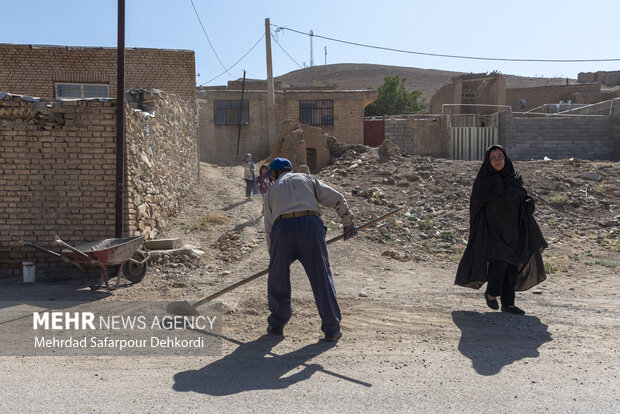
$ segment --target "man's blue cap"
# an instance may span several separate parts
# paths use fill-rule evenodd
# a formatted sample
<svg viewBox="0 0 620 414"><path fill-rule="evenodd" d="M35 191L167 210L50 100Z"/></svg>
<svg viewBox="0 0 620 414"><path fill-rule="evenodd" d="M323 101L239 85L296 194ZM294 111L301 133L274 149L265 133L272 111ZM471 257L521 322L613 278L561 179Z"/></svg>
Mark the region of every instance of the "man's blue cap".
<svg viewBox="0 0 620 414"><path fill-rule="evenodd" d="M284 158L276 158L271 162L268 173L266 174L271 174L272 169L273 170L277 170L281 169L286 170L292 170L292 165L290 161L288 159Z"/></svg>

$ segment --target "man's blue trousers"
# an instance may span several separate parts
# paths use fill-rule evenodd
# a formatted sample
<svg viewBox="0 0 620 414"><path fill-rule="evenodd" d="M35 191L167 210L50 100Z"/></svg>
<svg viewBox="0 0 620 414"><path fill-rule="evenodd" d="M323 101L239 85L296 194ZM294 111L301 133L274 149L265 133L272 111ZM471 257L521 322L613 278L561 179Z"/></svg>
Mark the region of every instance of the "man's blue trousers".
<svg viewBox="0 0 620 414"><path fill-rule="evenodd" d="M270 240L270 258L268 282L268 302L271 313L268 319L268 324L275 328L284 327L292 315L290 272L290 266L295 260L299 260L306 271L314 296L317 308L322 321L321 329L327 337L336 335L340 330L341 313L337 303L336 294L330 269L326 242L325 238L326 230L319 216L305 216L303 217L277 220L273 225Z"/></svg>

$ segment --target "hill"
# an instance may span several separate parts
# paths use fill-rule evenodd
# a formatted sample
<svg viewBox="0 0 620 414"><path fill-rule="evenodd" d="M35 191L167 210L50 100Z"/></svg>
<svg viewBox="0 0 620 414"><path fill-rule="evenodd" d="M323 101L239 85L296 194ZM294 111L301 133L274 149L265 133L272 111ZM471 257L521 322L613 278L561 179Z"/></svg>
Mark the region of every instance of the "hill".
<svg viewBox="0 0 620 414"><path fill-rule="evenodd" d="M384 77L396 75L407 79L406 86L409 91L418 90L422 91L422 95L428 102L434 93L443 85L450 82L451 77L463 74L463 72L458 72L419 68L368 64L331 64L311 67L290 72L274 79L281 82L283 87L300 87L327 86L335 84L337 89L357 89L376 88L383 83ZM566 83L566 78L544 78L524 77L513 75L505 75L508 88L531 87L549 85L560 85ZM577 81L570 78L571 83Z"/></svg>

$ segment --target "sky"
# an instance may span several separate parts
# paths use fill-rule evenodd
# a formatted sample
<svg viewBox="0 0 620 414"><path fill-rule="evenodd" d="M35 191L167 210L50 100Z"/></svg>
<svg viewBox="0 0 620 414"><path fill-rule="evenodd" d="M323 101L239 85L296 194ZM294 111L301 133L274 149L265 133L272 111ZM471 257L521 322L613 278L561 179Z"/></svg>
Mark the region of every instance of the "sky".
<svg viewBox="0 0 620 414"><path fill-rule="evenodd" d="M273 74L278 76L310 65L310 36L277 28L283 27L330 38L388 48L427 53L479 57L530 59L619 59L613 62L548 63L544 62L510 62L436 57L367 48L313 37L314 66L341 63L365 63L467 72L489 72L494 70L514 75L576 78L579 72L620 70L620 47L619 0L563 1L554 0L488 1L477 0L409 1L323 0L303 1L218 0L169 0L126 0L126 47L195 50L197 85L224 85L228 80L242 78L244 68L248 78L266 79L265 39L259 41L265 32L265 18L271 18ZM117 0L0 0L0 43L117 47ZM248 55L231 68L248 51ZM196 14L203 23L205 34Z"/></svg>

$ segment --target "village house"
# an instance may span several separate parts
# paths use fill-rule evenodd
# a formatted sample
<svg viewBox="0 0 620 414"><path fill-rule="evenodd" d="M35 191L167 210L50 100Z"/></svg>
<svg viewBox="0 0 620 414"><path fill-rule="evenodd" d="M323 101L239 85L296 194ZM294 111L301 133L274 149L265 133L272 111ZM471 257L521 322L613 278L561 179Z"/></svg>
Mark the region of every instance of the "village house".
<svg viewBox="0 0 620 414"><path fill-rule="evenodd" d="M237 162L237 143L239 137L239 154L252 153L256 159L263 159L268 157L271 151L268 132L267 89L266 81L258 80L246 80L244 89L241 81L230 81L227 86L206 87L198 89L200 159L205 162L231 164ZM275 91L275 116L277 129L284 121L291 120L306 125L316 126L343 142L362 144L364 135L363 116L364 107L374 101L377 96L377 90L338 90L321 87L299 89L282 87L277 81L274 85ZM243 105L240 104L243 91ZM313 148L308 147L308 151L312 153Z"/></svg>

